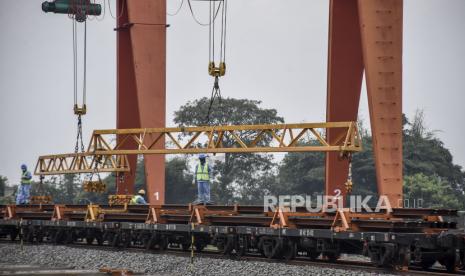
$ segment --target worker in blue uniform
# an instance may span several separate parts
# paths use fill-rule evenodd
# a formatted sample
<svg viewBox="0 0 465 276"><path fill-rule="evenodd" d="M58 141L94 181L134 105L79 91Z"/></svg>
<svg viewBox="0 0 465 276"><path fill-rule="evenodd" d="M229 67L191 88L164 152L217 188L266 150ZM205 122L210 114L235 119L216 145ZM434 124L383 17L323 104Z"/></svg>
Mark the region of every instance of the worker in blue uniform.
<svg viewBox="0 0 465 276"><path fill-rule="evenodd" d="M210 164L206 160L207 156L204 154L199 154L199 162L195 168L195 171L193 184L197 183L198 192L198 196L194 204L211 204L210 187L210 182L212 178L212 170Z"/></svg>
<svg viewBox="0 0 465 276"><path fill-rule="evenodd" d="M20 185L19 184L16 196L16 204L18 205L29 204L30 196L30 192L32 181L32 177L31 173L27 170L27 166L24 164L22 164L21 167L22 172Z"/></svg>
<svg viewBox="0 0 465 276"><path fill-rule="evenodd" d="M145 193L146 195L145 190L141 189L142 190L139 190L137 195L134 195L131 199L130 204L133 205L147 205L147 203L145 199L144 200Z"/></svg>

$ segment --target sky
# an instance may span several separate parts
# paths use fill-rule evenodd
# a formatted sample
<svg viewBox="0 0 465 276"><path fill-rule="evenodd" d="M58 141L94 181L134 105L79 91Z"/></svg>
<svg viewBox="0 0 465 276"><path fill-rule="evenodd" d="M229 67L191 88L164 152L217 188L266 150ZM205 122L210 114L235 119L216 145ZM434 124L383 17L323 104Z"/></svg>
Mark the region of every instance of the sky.
<svg viewBox="0 0 465 276"><path fill-rule="evenodd" d="M41 11L41 0L0 0L0 175L7 176L11 184L16 184L20 177L20 166L23 162L34 168L38 155L74 152L76 119L73 113L72 21L65 15L46 14ZM230 0L228 8L227 56L228 73L220 82L223 97L248 98L262 101L262 107L275 108L288 123L325 121L328 18L329 0ZM403 110L411 119L417 109L424 109L428 129L437 130L437 135L452 152L455 163L465 167L464 119L465 79L465 0L404 0L403 99ZM210 95L213 79L207 74L208 56L208 28L197 25L193 19L185 2L177 16L168 16L167 57L167 126L173 126L173 112L188 101ZM88 142L92 130L114 128L116 124L116 49L115 22L106 5L106 14L102 21L88 21L87 115L83 118L84 142ZM208 22L206 3L201 1L193 1L194 12L201 21ZM363 88L359 114L368 127L368 108L365 88ZM168 13L174 13L183 0L168 0ZM110 0L112 12L115 16L115 0Z"/></svg>

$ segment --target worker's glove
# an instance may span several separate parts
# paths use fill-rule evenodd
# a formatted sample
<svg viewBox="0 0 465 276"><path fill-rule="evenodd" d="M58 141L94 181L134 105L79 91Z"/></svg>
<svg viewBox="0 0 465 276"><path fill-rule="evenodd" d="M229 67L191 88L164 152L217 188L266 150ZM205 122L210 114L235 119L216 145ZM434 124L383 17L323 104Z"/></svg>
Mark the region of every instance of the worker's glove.
<svg viewBox="0 0 465 276"><path fill-rule="evenodd" d="M193 178L192 185L196 185L196 180L194 179Z"/></svg>

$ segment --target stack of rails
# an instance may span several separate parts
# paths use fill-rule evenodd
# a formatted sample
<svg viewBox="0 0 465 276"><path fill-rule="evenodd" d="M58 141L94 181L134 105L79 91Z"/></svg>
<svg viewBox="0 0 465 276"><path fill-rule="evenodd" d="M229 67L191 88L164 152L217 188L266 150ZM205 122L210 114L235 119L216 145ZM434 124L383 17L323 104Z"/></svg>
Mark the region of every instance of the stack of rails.
<svg viewBox="0 0 465 276"><path fill-rule="evenodd" d="M51 241L55 243L71 243L84 241L88 243L107 244L118 247L134 246L163 249L173 247L190 248L194 236L194 247L198 252L208 245L216 246L222 253L239 255L260 253L268 258L280 258L291 259L298 255L314 259L320 255L331 261L337 260L341 253L368 255L376 265L406 267L412 263L428 268L436 261L443 263L449 271L454 271L459 264L457 256L465 257L464 232L458 229L454 220L449 218L457 216L457 211L449 210L397 208L377 213L352 213L345 210L322 213L311 213L302 207L293 212L279 209L274 212L265 212L263 206L181 205L166 205L154 206L138 205L36 205L18 206L12 205L0 206L0 236L14 240L20 235L25 241L32 242Z"/></svg>

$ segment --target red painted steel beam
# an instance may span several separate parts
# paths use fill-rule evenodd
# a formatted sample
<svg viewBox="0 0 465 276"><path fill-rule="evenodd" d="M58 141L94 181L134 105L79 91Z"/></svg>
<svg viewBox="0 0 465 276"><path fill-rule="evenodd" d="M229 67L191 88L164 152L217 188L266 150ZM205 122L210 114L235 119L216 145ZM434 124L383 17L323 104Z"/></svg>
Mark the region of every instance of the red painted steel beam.
<svg viewBox="0 0 465 276"><path fill-rule="evenodd" d="M140 127L139 110L136 92L137 90L135 80L134 66L132 52L132 48L129 29L124 27L129 21L128 12L125 1L121 0L117 2L117 13L119 16L117 19L117 124L117 128L125 128ZM124 174L124 179L116 178L116 194L134 194L135 172L137 160L137 155L132 156L128 156L129 164L131 171ZM126 143L123 148L130 149L136 147L136 143Z"/></svg>
<svg viewBox="0 0 465 276"><path fill-rule="evenodd" d="M378 194L387 196L394 207L401 206L403 191L402 128L402 44L403 22L403 0L359 0L360 27L362 36L362 45L366 76L370 117L378 187Z"/></svg>
<svg viewBox="0 0 465 276"><path fill-rule="evenodd" d="M118 88L118 99L118 129L124 124L131 124L130 128L142 128L165 127L166 113L166 0L119 0L118 4L124 16L118 19ZM165 192L165 155L151 155L144 157L148 200L152 204L163 204ZM126 178L121 187L129 191L134 184L134 175ZM164 141L159 141L159 148L164 147ZM135 145L128 144L124 146L130 147ZM130 167L135 168L132 163Z"/></svg>
<svg viewBox="0 0 465 276"><path fill-rule="evenodd" d="M362 73L365 67L373 144L377 179L378 194L387 196L393 208L401 205L403 181L402 162L402 28L403 0L330 0L330 9L328 63L327 121L337 121L356 120L358 111L362 78ZM348 162L339 159L337 153L328 153L326 157L326 194L332 195L337 188L345 195L344 183L347 178ZM335 131L328 131L328 140L336 139L339 134Z"/></svg>
<svg viewBox="0 0 465 276"><path fill-rule="evenodd" d="M357 116L360 96L363 73L363 61L358 13L358 4L357 0L330 0L329 29L328 50L327 101L327 122L350 121L357 121ZM348 161L339 159L339 153L326 153L326 195L335 195L335 190L339 190L345 195L345 189L344 185L347 179L348 169ZM341 130L333 129L328 131L327 136L330 143L337 139L341 134Z"/></svg>

